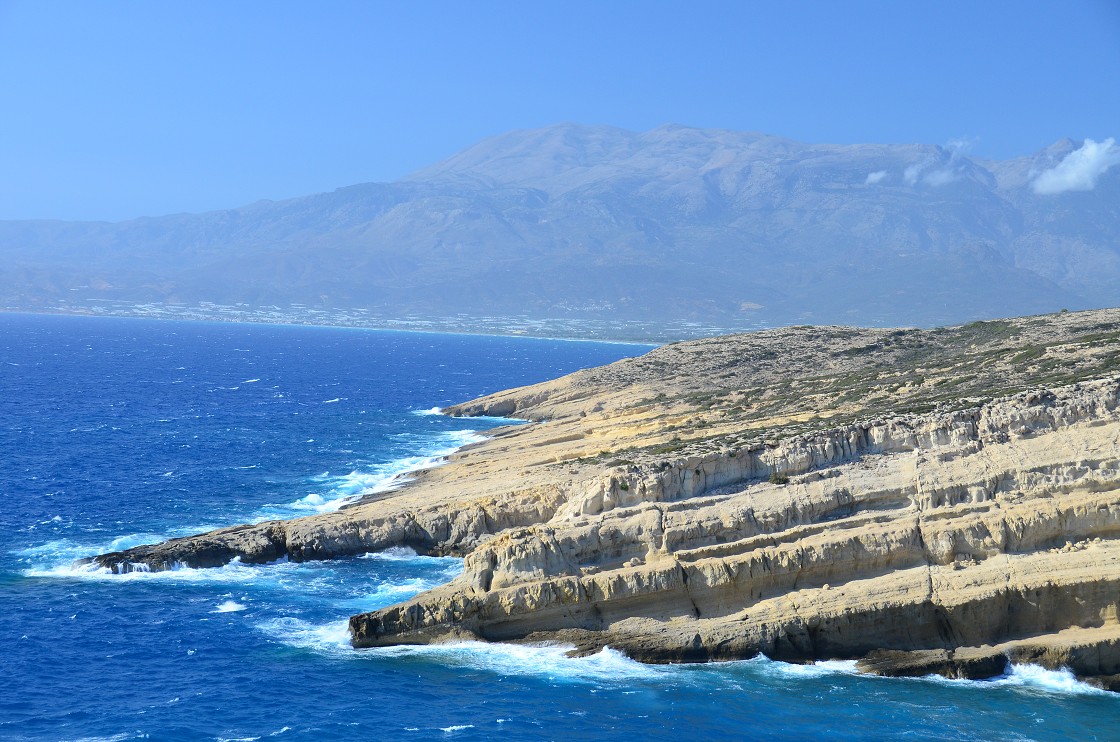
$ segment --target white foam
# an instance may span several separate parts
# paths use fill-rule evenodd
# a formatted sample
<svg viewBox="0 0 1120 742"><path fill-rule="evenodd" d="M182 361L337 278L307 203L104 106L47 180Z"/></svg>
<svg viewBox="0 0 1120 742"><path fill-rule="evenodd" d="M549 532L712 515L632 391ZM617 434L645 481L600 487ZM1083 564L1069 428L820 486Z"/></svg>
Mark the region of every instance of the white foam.
<svg viewBox="0 0 1120 742"><path fill-rule="evenodd" d="M149 533L140 533L121 536L101 544L82 544L69 539L52 540L40 545L14 551L13 554L22 562L29 565L34 570L50 569L64 566L68 568L74 561L104 553L120 551L140 545L156 543L165 540L165 536Z"/></svg>
<svg viewBox="0 0 1120 742"><path fill-rule="evenodd" d="M265 505L255 516L256 521L333 511L368 494L391 491L409 482L409 473L439 465L445 457L464 445L483 440L474 430L459 430L440 434L423 455L407 457L376 466L367 471L354 470L343 476L332 477L326 473L317 478L324 487L322 491L310 493L290 503ZM159 543L173 537L191 535L211 530L229 523L213 523L173 529L169 534L143 533L127 534L99 544L81 544L68 539L54 540L13 553L28 567L23 573L28 576L102 579L112 577L112 573L93 564L76 565L75 561L101 554L126 550L141 545ZM121 576L139 580L144 573L156 579L242 581L255 579L260 575L256 570L235 563L219 569L217 573L210 569L200 571L185 569L177 569L154 573L131 571ZM370 558L427 560L410 551L393 552ZM457 573L453 570L445 579L450 579Z"/></svg>
<svg viewBox="0 0 1120 742"><path fill-rule="evenodd" d="M238 612L246 610L246 606L245 605L232 600L227 600L217 606L213 613L223 613Z"/></svg>
<svg viewBox="0 0 1120 742"><path fill-rule="evenodd" d="M394 546L379 552L371 552L361 555L360 559L390 562L412 563L418 566L431 566L440 567L443 574L450 574L451 578L462 572L463 566L463 560L452 557L441 557L421 555L411 548L402 546Z"/></svg>
<svg viewBox="0 0 1120 742"><path fill-rule="evenodd" d="M454 448L442 450L436 453L444 455L452 452L459 447L470 444L480 442L486 440L485 436L478 433L478 431L470 429L466 430L452 431L442 434L453 443Z"/></svg>
<svg viewBox="0 0 1120 742"><path fill-rule="evenodd" d="M308 649L329 655L349 657L354 652L351 648L348 618L316 625L295 617L280 617L264 621L256 625L264 633L285 644L299 648Z"/></svg>
<svg viewBox="0 0 1120 742"><path fill-rule="evenodd" d="M1081 681L1069 669L1049 670L1039 666L1027 664L1028 665L1012 665L1008 674L986 683L996 686L1021 688L1027 690L1059 694L1075 694L1110 695L1108 691L1097 688Z"/></svg>
<svg viewBox="0 0 1120 742"><path fill-rule="evenodd" d="M358 558L388 561L409 561L420 558L431 558L429 557L421 557L414 549L404 546L394 546L379 552L369 552L362 555Z"/></svg>
<svg viewBox="0 0 1120 742"><path fill-rule="evenodd" d="M413 410L411 414L422 416L438 416L442 414L441 409L439 406L428 409L418 410Z"/></svg>
<svg viewBox="0 0 1120 742"><path fill-rule="evenodd" d="M789 663L770 659L761 654L753 658L745 661L744 664L756 666L768 672L788 677L803 678L820 677L837 674L846 674L859 675L856 661L846 661L836 660L820 661L804 664Z"/></svg>
<svg viewBox="0 0 1120 742"><path fill-rule="evenodd" d="M902 678L904 680L980 688L1013 688L1031 692L1059 694L1072 694L1111 695L1109 692L1080 681L1069 669L1049 670L1036 665L1013 665L1005 675L987 680L972 680L960 678L948 678L937 674L914 678ZM808 664L793 664L772 660L760 655L742 663L756 666L770 674L795 678L808 678L839 674L852 675L880 680L900 680L897 678L881 678L858 671L856 661L820 661ZM740 663L732 662L705 667L733 666Z"/></svg>
<svg viewBox="0 0 1120 742"><path fill-rule="evenodd" d="M436 579L411 578L399 583L389 583L381 586L362 599L373 603L380 603L391 604L436 587L446 582L446 580Z"/></svg>
<svg viewBox="0 0 1120 742"><path fill-rule="evenodd" d="M257 383L261 381L262 380L258 378L255 378L251 379L245 380L240 383L244 384Z"/></svg>
<svg viewBox="0 0 1120 742"><path fill-rule="evenodd" d="M337 607L351 613L365 612L379 609L408 599L425 591L433 589L448 582L460 573L462 569L461 565L452 565L452 567L435 576L426 578L415 577L396 582L382 584L371 592L337 603Z"/></svg>
<svg viewBox="0 0 1120 742"><path fill-rule="evenodd" d="M1029 665L1011 665L1005 674L994 678L976 680L965 678L951 678L936 674L927 675L916 678L879 678L890 680L901 680L925 682L951 686L965 686L977 689L1017 689L1030 693L1038 692L1052 694L1095 695L1112 695L1112 693L1093 686L1079 680L1069 669L1049 670L1040 666ZM866 675L864 677L878 677Z"/></svg>
<svg viewBox="0 0 1120 742"><path fill-rule="evenodd" d="M466 668L489 672L501 676L523 676L544 677L557 682L575 682L605 684L628 680L664 679L679 672L679 668L639 663L608 647L593 655L582 657L569 657L566 653L573 648L569 645L518 645L478 642L463 642L431 645L382 647L355 651L350 645L348 618L321 624L313 624L296 617L289 616L267 620L255 625L264 633L287 645L310 650L338 658L362 660L407 659L425 660L445 666Z"/></svg>
<svg viewBox="0 0 1120 742"><path fill-rule="evenodd" d="M630 659L620 652L607 647L595 654L583 657L570 657L565 654L573 648L569 645L526 645L492 644L481 642L462 642L450 644L388 647L362 650L359 655L375 657L411 657L428 659L445 665L463 667L486 671L503 676L543 676L555 681L566 682L609 683L621 680L644 680L664 678L677 671L669 666L647 665Z"/></svg>
<svg viewBox="0 0 1120 742"><path fill-rule="evenodd" d="M153 571L146 564L131 564L125 571L114 571L93 563L78 563L70 562L25 570L23 574L30 577L67 578L99 581L143 581L148 580L174 582L237 584L274 581L296 572L310 572L320 568L320 563L292 563L284 559L262 565L247 565L236 558L226 565L210 568L195 568L177 565L170 569Z"/></svg>
<svg viewBox="0 0 1120 742"><path fill-rule="evenodd" d="M93 563L73 563L25 570L23 574L29 577L67 578L72 579L128 581L145 580L196 582L216 581L221 582L248 582L257 576L244 573L239 574L236 567L227 566L211 569L176 568L168 570L153 571L146 565L141 564L129 565L128 570L123 572L117 572Z"/></svg>
<svg viewBox="0 0 1120 742"><path fill-rule="evenodd" d="M949 678L939 675L931 675L908 680L954 685L963 685L978 688L1017 688L1025 691L1058 694L1078 694L1109 695L1108 691L1100 689L1081 681L1068 669L1048 670L1036 665L1013 665L1005 675L989 680L976 680ZM761 655L744 663L758 666L771 673L793 678L821 677L833 674L844 674L872 678L877 677L861 673L857 668L855 661L821 661L809 664L794 664L771 660Z"/></svg>
<svg viewBox="0 0 1120 742"><path fill-rule="evenodd" d="M287 504L269 504L262 509L262 519L289 517L312 513L332 512L366 495L392 491L411 481L408 474L440 465L446 457L465 445L485 440L473 430L461 430L440 434L430 449L419 455L399 459L371 467L366 471L354 470L344 475L331 476L327 474L316 477L317 483L324 485L323 491L313 492Z"/></svg>
<svg viewBox="0 0 1120 742"><path fill-rule="evenodd" d="M474 728L474 724L467 724L465 725L454 725L447 727L440 728L440 730L446 734L451 734L455 732L464 730Z"/></svg>
<svg viewBox="0 0 1120 742"><path fill-rule="evenodd" d="M519 425L528 424L529 421L524 419L493 416L472 416L468 419L472 421L478 421L490 423L494 426L511 425Z"/></svg>

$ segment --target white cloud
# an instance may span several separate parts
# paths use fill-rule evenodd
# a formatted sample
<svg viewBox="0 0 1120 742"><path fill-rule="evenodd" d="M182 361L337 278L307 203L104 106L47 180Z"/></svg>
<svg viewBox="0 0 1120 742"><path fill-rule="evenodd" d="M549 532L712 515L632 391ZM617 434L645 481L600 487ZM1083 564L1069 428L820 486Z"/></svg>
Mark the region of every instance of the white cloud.
<svg viewBox="0 0 1120 742"><path fill-rule="evenodd" d="M888 174L886 170L882 170L869 173L864 184L877 184L886 178Z"/></svg>
<svg viewBox="0 0 1120 742"><path fill-rule="evenodd" d="M910 185L915 185L920 181L927 185L935 187L946 185L959 179L963 176L965 167L962 163L962 158L972 145L972 141L965 138L955 138L947 142L940 157L928 156L921 161L906 168L903 174L905 181Z"/></svg>
<svg viewBox="0 0 1120 742"><path fill-rule="evenodd" d="M903 175L906 182L910 185L915 185L920 181L926 185L935 186L941 186L952 182L960 176L956 171L956 158L955 153L944 166L929 170L938 162L931 157L919 163L914 164L906 168Z"/></svg>
<svg viewBox="0 0 1120 742"><path fill-rule="evenodd" d="M1099 143L1087 138L1082 147L1066 155L1058 165L1043 172L1034 179L1032 186L1035 193L1041 195L1052 195L1070 191L1091 191L1096 185L1098 178L1114 165L1120 164L1120 147L1116 147L1115 138L1109 138Z"/></svg>
<svg viewBox="0 0 1120 742"><path fill-rule="evenodd" d="M959 176L956 172L947 168L932 171L925 175L922 179L926 184L933 186L942 186L957 180Z"/></svg>
<svg viewBox="0 0 1120 742"><path fill-rule="evenodd" d="M928 165L928 161L912 165L906 168L903 175L906 182L911 185L914 185L917 181L922 172Z"/></svg>

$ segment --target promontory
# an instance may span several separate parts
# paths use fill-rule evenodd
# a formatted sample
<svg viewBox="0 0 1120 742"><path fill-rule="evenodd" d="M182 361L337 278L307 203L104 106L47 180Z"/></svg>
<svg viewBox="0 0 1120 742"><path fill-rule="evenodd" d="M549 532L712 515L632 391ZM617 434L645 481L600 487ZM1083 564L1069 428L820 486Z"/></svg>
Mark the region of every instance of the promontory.
<svg viewBox="0 0 1120 742"><path fill-rule="evenodd" d="M783 660L858 659L863 670L886 674L986 677L1002 673L1009 661L1067 668L1108 688L1120 681L1120 308L991 321L931 330L794 327L666 345L643 356L449 407L446 414L516 417L532 423L498 428L395 491L371 495L334 513L244 525L95 557L96 563L117 571L218 566L238 557L245 563L340 558L396 546L465 557L462 576L405 602L350 618L355 647L462 640L565 642L586 653L608 644L642 661L665 662L744 658L760 653Z"/></svg>

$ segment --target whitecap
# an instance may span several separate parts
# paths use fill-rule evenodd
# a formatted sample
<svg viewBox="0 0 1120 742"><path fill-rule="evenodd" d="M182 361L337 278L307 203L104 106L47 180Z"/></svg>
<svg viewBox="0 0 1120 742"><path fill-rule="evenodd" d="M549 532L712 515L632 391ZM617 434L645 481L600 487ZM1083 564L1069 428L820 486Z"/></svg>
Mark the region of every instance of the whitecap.
<svg viewBox="0 0 1120 742"><path fill-rule="evenodd" d="M889 678L895 680L904 680L926 682L950 686L965 686L977 689L1010 689L1035 693L1083 695L1112 695L1111 692L1098 688L1078 679L1069 669L1049 670L1037 665L1011 665L1005 674L992 678L983 679L951 678L936 673L915 678Z"/></svg>
<svg viewBox="0 0 1120 742"><path fill-rule="evenodd" d="M411 411L411 414L422 416L438 416L442 414L442 408L437 406L429 409L415 410Z"/></svg>
<svg viewBox="0 0 1120 742"><path fill-rule="evenodd" d="M261 379L259 378L255 378L251 379L245 380L240 383L244 384L257 383L261 381Z"/></svg>
<svg viewBox="0 0 1120 742"><path fill-rule="evenodd" d="M397 582L385 583L368 593L336 603L336 607L344 609L349 613L357 613L375 610L389 606L445 584L462 572L461 564L457 564L437 575L427 578L413 577Z"/></svg>
<svg viewBox="0 0 1120 742"><path fill-rule="evenodd" d="M246 606L233 600L227 600L218 605L216 609L211 613L223 613L238 612L246 610Z"/></svg>
<svg viewBox="0 0 1120 742"><path fill-rule="evenodd" d="M1026 664L1024 665L1012 665L1008 673L991 681L985 681L992 685L1006 687L1011 687L1056 694L1076 694L1111 695L1108 691L1095 687L1077 679L1070 669L1049 670L1037 665Z"/></svg>
<svg viewBox="0 0 1120 742"><path fill-rule="evenodd" d="M23 572L24 576L35 577L81 579L99 581L153 581L231 584L240 584L275 579L283 575L283 570L301 569L306 567L282 560L263 565L242 564L239 558L235 558L224 566L208 568L196 568L177 565L170 569L153 571L145 564L131 564L123 571L115 571L91 562L83 563L71 562L28 569Z"/></svg>
<svg viewBox="0 0 1120 742"><path fill-rule="evenodd" d="M322 401L322 404L326 404L337 403L341 401L341 398L335 398L331 399Z"/></svg>
<svg viewBox="0 0 1120 742"><path fill-rule="evenodd" d="M448 644L386 647L363 650L358 654L371 657L407 657L428 659L444 665L463 667L490 672L502 676L535 676L561 682L612 683L622 680L646 680L663 679L677 672L674 667L644 664L631 659L617 650L607 647L594 654L581 657L571 657L566 654L574 648L570 645L519 645L478 642L460 642Z"/></svg>
<svg viewBox="0 0 1120 742"><path fill-rule="evenodd" d="M455 444L456 448L486 440L486 436L479 434L477 430L466 430L452 431L444 433L442 437L451 443ZM454 452L452 450L445 450L437 453L444 455Z"/></svg>
<svg viewBox="0 0 1120 742"><path fill-rule="evenodd" d="M447 727L440 728L440 730L446 734L451 734L455 732L464 730L474 728L474 724L467 724L465 725L454 725Z"/></svg>
<svg viewBox="0 0 1120 742"><path fill-rule="evenodd" d="M286 504L272 503L262 508L263 518L282 518L311 513L331 512L366 495L392 491L413 480L407 475L442 464L446 457L462 447L486 439L473 430L460 430L441 433L430 441L428 449L415 456L405 457L370 467L366 470L353 470L347 474L332 476L326 473L313 478L314 483L325 485L325 491L315 491Z"/></svg>
<svg viewBox="0 0 1120 742"><path fill-rule="evenodd" d="M761 654L743 663L755 666L767 672L789 677L802 678L821 677L829 675L840 674L860 675L856 660L827 660L801 664L772 660Z"/></svg>
<svg viewBox="0 0 1120 742"><path fill-rule="evenodd" d="M619 681L661 679L679 671L675 667L640 664L608 646L592 656L570 657L565 654L573 648L569 645L518 645L478 642L464 642L429 645L408 645L355 650L351 647L348 618L317 624L290 616L266 620L255 625L262 632L287 645L345 659L369 660L406 659L428 661L445 666L471 669L503 676L524 676L543 677L556 682L611 684Z"/></svg>
<svg viewBox="0 0 1120 742"><path fill-rule="evenodd" d="M418 554L414 549L406 546L394 546L378 552L369 552L360 556L359 558L391 562L411 562L428 565L447 564L456 564L461 565L461 560L449 557L435 557Z"/></svg>
<svg viewBox="0 0 1120 742"><path fill-rule="evenodd" d="M69 539L58 539L12 552L19 561L30 566L32 571L26 573L62 568L68 569L75 561L100 554L124 550L140 545L156 543L165 540L165 536L149 533L136 533L117 537L106 543L96 544L82 544Z"/></svg>
<svg viewBox="0 0 1120 742"><path fill-rule="evenodd" d="M406 561L414 559L420 556L414 549L404 546L394 546L379 552L368 552L360 556L361 559L372 559L388 561Z"/></svg>
<svg viewBox="0 0 1120 742"><path fill-rule="evenodd" d="M256 624L256 627L270 637L290 646L311 650L335 656L349 656L354 652L351 648L348 618L321 624L313 624L298 618L289 616L270 619Z"/></svg>

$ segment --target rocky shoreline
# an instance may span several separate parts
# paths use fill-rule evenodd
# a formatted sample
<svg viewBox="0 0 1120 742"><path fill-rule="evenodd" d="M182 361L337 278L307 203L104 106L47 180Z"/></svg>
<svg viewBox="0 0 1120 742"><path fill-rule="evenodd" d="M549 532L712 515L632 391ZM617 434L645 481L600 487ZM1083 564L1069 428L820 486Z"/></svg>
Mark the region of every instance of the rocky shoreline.
<svg viewBox="0 0 1120 742"><path fill-rule="evenodd" d="M246 562L335 558L404 545L423 553L464 555L465 572L453 582L397 605L351 618L353 644L362 647L475 638L496 641L566 641L585 653L609 644L642 661L669 662L743 658L761 653L782 660L859 659L861 669L881 674L991 677L1012 661L1064 667L1113 689L1120 664L1120 309L981 323L929 331L796 328L675 344L634 359L455 406L447 413L518 416L538 423L499 429L395 493L322 515L231 528L97 557L96 563L117 571L217 566L237 557Z"/></svg>

